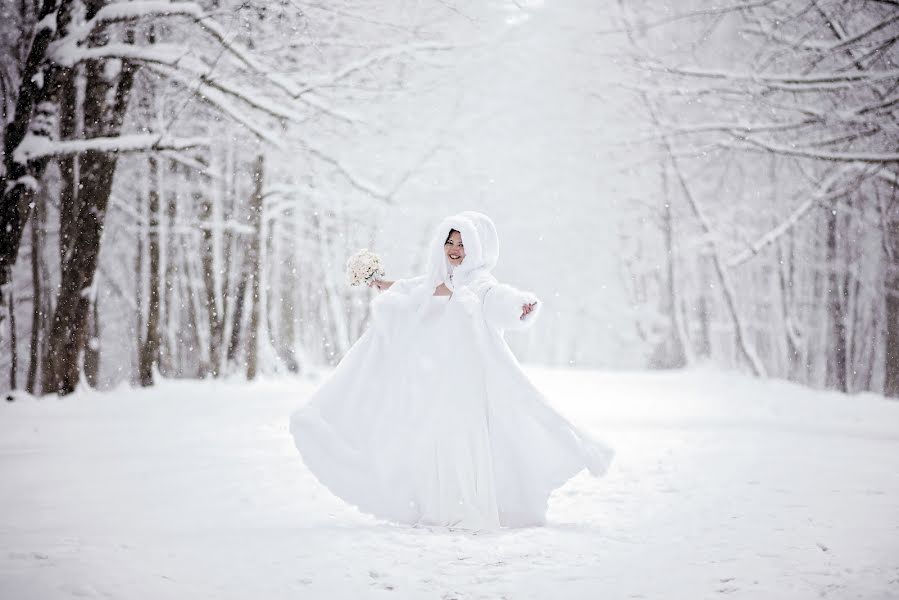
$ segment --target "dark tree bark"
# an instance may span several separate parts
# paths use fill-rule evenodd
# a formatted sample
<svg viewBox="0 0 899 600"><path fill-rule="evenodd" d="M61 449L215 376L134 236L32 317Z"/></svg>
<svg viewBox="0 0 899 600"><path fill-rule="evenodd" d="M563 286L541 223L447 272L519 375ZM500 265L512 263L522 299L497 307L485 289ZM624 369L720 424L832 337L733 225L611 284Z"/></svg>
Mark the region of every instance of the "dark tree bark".
<svg viewBox="0 0 899 600"><path fill-rule="evenodd" d="M10 391L17 390L17 374L18 362L17 339L14 305L14 295L11 290L8 296L8 305L10 328L10 373L9 377L10 383Z"/></svg>
<svg viewBox="0 0 899 600"><path fill-rule="evenodd" d="M885 242L887 253L887 267L884 285L886 296L886 333L884 393L888 396L899 397L899 203L894 196L891 209L884 217L885 229Z"/></svg>
<svg viewBox="0 0 899 600"><path fill-rule="evenodd" d="M254 190L250 200L250 225L253 231L247 260L248 270L248 275L251 280L251 295L250 318L247 336L247 380L253 380L257 374L258 366L258 350L260 334L260 287L262 272L260 259L262 239L263 184L264 174L264 157L260 154L256 160L253 173L254 181Z"/></svg>
<svg viewBox="0 0 899 600"><path fill-rule="evenodd" d="M181 346L178 341L172 338L180 312L173 302L175 281L178 276L177 250L178 238L176 227L178 191L171 185L163 185L164 193L160 196L165 199L165 210L160 222L164 219L165 226L160 233L159 243L164 244L165 254L164 272L161 273L162 289L160 312L160 322L159 369L161 374L167 377L181 375L178 355ZM177 181L177 162L168 161L168 173L164 181ZM165 238L160 234L165 231Z"/></svg>
<svg viewBox="0 0 899 600"><path fill-rule="evenodd" d="M46 60L47 49L54 36L65 33L69 21L68 8L70 0L44 0L38 15L39 22L52 13L58 13L56 30L49 28L42 28L36 31L23 70L12 121L6 127L4 142L4 159L5 173L0 176L0 260L0 301L2 297L3 286L8 282L12 266L15 262L24 228L30 213L35 189L44 172L49 159L45 158L24 162L16 160L15 151L28 133L38 136L52 137L54 128L55 110L51 102L58 90L58 68Z"/></svg>
<svg viewBox="0 0 899 600"><path fill-rule="evenodd" d="M79 224L78 216L81 202L80 191L86 183L82 181L80 169L80 154L72 154L59 157L58 162L62 182L59 200L59 243L60 265L66 265L73 251L73 247L78 239ZM78 79L84 77L80 66L61 73L60 98L60 138L66 140L83 138L83 132L79 129L84 117L83 98L79 97ZM96 378L87 373L89 367L94 368L99 364L88 345L83 345L77 349L77 356L83 358L85 374L88 381L93 386ZM79 315L76 322L83 322L90 326L89 313L92 303L85 295L79 301ZM76 337L85 344L91 337L90 332Z"/></svg>
<svg viewBox="0 0 899 600"><path fill-rule="evenodd" d="M841 275L842 270L839 255L839 234L838 230L840 223L835 210L830 210L827 214L827 267L828 271L827 298L828 313L830 322L830 342L828 350L827 375L829 386L844 392L848 391L847 370L847 340L844 309L844 287Z"/></svg>
<svg viewBox="0 0 899 600"><path fill-rule="evenodd" d="M214 377L220 376L221 346L223 341L224 323L224 308L219 305L215 274L215 237L213 229L220 225L214 222L212 215L213 210L209 195L198 193L197 201L200 207L200 217L203 224L202 234L203 242L201 263L203 272L203 279L209 331L209 373Z"/></svg>
<svg viewBox="0 0 899 600"><path fill-rule="evenodd" d="M77 235L78 221L77 223L80 178L78 170L79 154L72 154L59 157L58 162L62 182L59 199L59 243L60 265L65 264ZM76 82L80 69L76 68L61 74L60 97L59 136L65 140L83 137L78 129L79 113L83 108L78 95Z"/></svg>
<svg viewBox="0 0 899 600"><path fill-rule="evenodd" d="M44 314L45 306L45 291L42 285L43 272L41 259L44 246L44 226L46 206L46 194L42 192L37 194L31 222L31 238L32 242L31 267L33 298L29 366L26 384L26 391L32 395L38 392L37 380L40 358L41 339L46 319Z"/></svg>
<svg viewBox="0 0 899 600"><path fill-rule="evenodd" d="M227 354L227 359L230 364L236 362L239 350L240 344L244 307L246 302L247 280L243 277L239 283L237 289L233 316L232 325Z"/></svg>
<svg viewBox="0 0 899 600"><path fill-rule="evenodd" d="M100 331L100 325L97 298L93 298L90 302L87 319L87 332L85 345L83 354L84 358L83 363L85 378L88 384L93 388L99 387L99 376L101 360Z"/></svg>
<svg viewBox="0 0 899 600"><path fill-rule="evenodd" d="M155 367L158 365L160 344L159 333L160 301L160 246L159 233L160 211L160 192L158 188L158 160L154 157L149 158L149 175L150 181L148 215L149 230L148 234L149 274L149 288L147 301L148 309L146 328L146 332L140 353L139 370L139 377L141 385L146 387L152 385Z"/></svg>
<svg viewBox="0 0 899 600"><path fill-rule="evenodd" d="M77 224L65 261L61 266L61 283L50 333L43 389L64 395L75 391L79 378L80 357L86 338L86 324L89 305L88 296L96 271L104 222L117 161L117 153L89 150L78 157L79 191L75 217ZM106 59L86 61L85 65L84 132L86 138L119 136L130 96L135 70L134 65L124 60L116 77L109 77ZM109 39L104 27L90 33L87 45L94 47L105 45ZM86 0L86 18L91 19L106 4L106 0ZM130 35L125 40L130 43L134 40Z"/></svg>
<svg viewBox="0 0 899 600"><path fill-rule="evenodd" d="M135 273L135 307L133 335L136 340L134 358L136 367L132 377L132 383L140 383L143 362L143 333L144 329L143 316L143 296L142 289L144 276L143 271L144 238L142 234L143 220L136 236L136 245L134 269ZM149 219L149 215L143 214L145 199L139 195L140 210L144 219Z"/></svg>

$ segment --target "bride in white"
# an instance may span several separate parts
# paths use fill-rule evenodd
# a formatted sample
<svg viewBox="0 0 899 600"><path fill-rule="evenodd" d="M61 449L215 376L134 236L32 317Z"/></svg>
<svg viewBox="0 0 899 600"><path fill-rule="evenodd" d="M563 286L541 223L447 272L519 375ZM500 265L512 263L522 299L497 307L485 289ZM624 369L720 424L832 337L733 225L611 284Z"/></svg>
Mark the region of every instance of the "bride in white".
<svg viewBox="0 0 899 600"><path fill-rule="evenodd" d="M490 274L498 259L498 239L493 222L482 213L464 212L442 221L428 250L430 271L424 276L394 282L375 280L382 292L372 302L371 324L308 404L292 415L291 432L307 466L333 493L367 513L401 523L444 526L476 530L544 524L550 492L584 469L597 476L605 472L614 452L586 436L553 409L524 374L502 336L505 330L522 330L534 324L542 305L535 296L500 283Z"/></svg>

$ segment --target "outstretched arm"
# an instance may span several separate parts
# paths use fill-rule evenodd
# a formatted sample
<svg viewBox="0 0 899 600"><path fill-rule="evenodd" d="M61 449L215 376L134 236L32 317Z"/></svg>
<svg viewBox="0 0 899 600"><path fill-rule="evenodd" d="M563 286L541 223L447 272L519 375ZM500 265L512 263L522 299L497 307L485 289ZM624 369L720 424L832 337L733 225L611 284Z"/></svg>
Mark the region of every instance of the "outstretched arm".
<svg viewBox="0 0 899 600"><path fill-rule="evenodd" d="M496 284L489 289L484 297L483 306L485 319L495 327L502 330L523 330L531 326L536 320L542 305L533 293L522 291L505 284Z"/></svg>
<svg viewBox="0 0 899 600"><path fill-rule="evenodd" d="M420 276L406 279L400 279L393 281L381 279L375 279L368 285L377 289L382 292L389 290L403 294L408 294L411 290L424 281L424 277Z"/></svg>

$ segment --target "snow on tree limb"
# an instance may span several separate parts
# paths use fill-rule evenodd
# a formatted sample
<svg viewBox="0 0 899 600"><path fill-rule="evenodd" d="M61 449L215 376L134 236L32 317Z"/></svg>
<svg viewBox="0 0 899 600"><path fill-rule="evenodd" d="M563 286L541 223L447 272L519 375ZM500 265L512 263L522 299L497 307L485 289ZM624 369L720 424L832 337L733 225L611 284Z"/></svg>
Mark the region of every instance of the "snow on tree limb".
<svg viewBox="0 0 899 600"><path fill-rule="evenodd" d="M722 290L733 320L739 346L744 356L752 368L757 377L765 377L767 372L763 363L756 352L750 340L749 332L738 310L735 290L717 243L710 235L713 230L709 220L699 202L690 189L676 158L671 155L671 163L680 187L687 202L707 236L715 269L722 286ZM670 149L670 145L666 138L664 144Z"/></svg>
<svg viewBox="0 0 899 600"><path fill-rule="evenodd" d="M776 0L760 0L755 2L742 2L734 4L714 7L707 9L700 9L693 11L671 15L653 21L634 24L626 27L601 30L597 31L600 35L635 32L644 32L651 29L681 21L705 17L719 17L728 13L764 7L771 4Z"/></svg>
<svg viewBox="0 0 899 600"><path fill-rule="evenodd" d="M351 111L333 106L325 100L322 96L311 91L301 95L302 100L311 107L338 119L350 124L357 124L363 121L362 117L356 113Z"/></svg>
<svg viewBox="0 0 899 600"><path fill-rule="evenodd" d="M178 150L201 146L208 146L211 141L207 138L173 138L152 134L138 134L77 140L54 141L46 137L29 133L13 153L13 159L16 163L25 164L39 158L57 157L94 151L126 153L143 151Z"/></svg>
<svg viewBox="0 0 899 600"><path fill-rule="evenodd" d="M227 96L241 101L253 108L272 117L299 123L304 121L304 115L285 108L281 104L272 102L258 94L256 89L244 88L212 75L211 69L206 73L186 72L181 68L171 68L161 63L157 65L151 64L147 65L153 70L172 79L176 79L187 85L196 82L200 89L205 90L209 89L216 90Z"/></svg>
<svg viewBox="0 0 899 600"><path fill-rule="evenodd" d="M255 89L243 88L215 74L214 67L191 55L189 49L180 45L160 44L144 47L120 43L116 43L98 47L88 48L54 47L53 52L56 59L68 67L83 61L104 58L120 58L144 64L161 74L189 85L195 80L205 87L210 87L244 102L256 109L276 118L299 122L305 120L302 115L264 97Z"/></svg>
<svg viewBox="0 0 899 600"><path fill-rule="evenodd" d="M693 269L694 284L714 284L715 292L696 290L698 342L714 357L709 325L728 318L727 359L739 354L740 361L803 380L813 352L825 357L816 368L828 382L842 390L871 389L875 356L895 356L897 350L882 347L884 331L899 341L895 307L884 326L884 274L895 270L895 259L885 259L881 249L899 248L894 209L896 204L899 122L898 1L863 0L853 3L830 0L777 1L766 8L735 12L724 20L699 15L683 29L652 33L642 27L675 12L650 3L634 4L619 0L624 22L633 14L627 34L634 48L625 67L637 68L631 89L654 100L645 121L650 121L657 106L656 131L644 131L648 140L670 142L669 153L687 152L688 158L665 161L654 174L659 178L658 202L669 206L668 185L679 183L689 211L678 212L681 240L688 244L675 259ZM653 205L639 208L640 226L663 209ZM716 141L731 152L707 153L696 148ZM662 233L656 242L671 255L664 224L654 223ZM662 285L659 275L651 283L637 282L643 294ZM709 32L719 20L727 31ZM712 173L721 176L717 185L707 180ZM660 144L652 144L642 155L649 156ZM737 0L704 4L721 6ZM653 265L653 256L640 266ZM633 252L646 252L641 244Z"/></svg>
<svg viewBox="0 0 899 600"><path fill-rule="evenodd" d="M332 73L320 76L310 80L303 86L294 91L297 96L304 94L317 88L332 85L366 68L395 57L422 51L446 51L456 49L457 45L438 42L419 42L388 47L379 49L363 57L351 61Z"/></svg>
<svg viewBox="0 0 899 600"><path fill-rule="evenodd" d="M201 79L192 79L176 69L172 69L159 65L149 65L148 68L182 84L193 91L202 101L206 102L220 110L236 122L244 126L258 138L278 149L282 146L282 140L276 136L263 124L258 122L246 112L232 102L234 98L243 99L242 94L234 93L229 94L217 87L210 86ZM236 91L229 88L232 93Z"/></svg>
<svg viewBox="0 0 899 600"><path fill-rule="evenodd" d="M355 170L348 166L338 159L326 152L315 144L303 139L300 143L305 147L310 154L335 168L338 173L349 183L354 187L364 193L376 198L383 200L389 200L389 194L375 183L369 181L364 177L356 173Z"/></svg>
<svg viewBox="0 0 899 600"><path fill-rule="evenodd" d="M781 223L760 237L746 248L726 261L727 268L732 269L746 262L758 254L765 248L772 244L783 235L797 225L814 207L826 202L844 196L858 186L856 183L836 189L832 187L850 173L862 169L865 165L857 163L850 163L834 170L808 198L804 201Z"/></svg>
<svg viewBox="0 0 899 600"><path fill-rule="evenodd" d="M711 223L702 206L688 184L679 160L675 154L675 149L669 137L662 135L661 142L668 155L668 163L673 171L683 197L700 225L709 248L713 263L734 327L737 345L756 376L765 377L768 372L758 355L750 338L748 330L739 310L736 293L718 244L713 234L714 230ZM661 123L657 110L647 95L643 94L641 98L646 108L649 118L656 127L660 127Z"/></svg>
<svg viewBox="0 0 899 600"><path fill-rule="evenodd" d="M660 123L658 129L640 134L636 137L629 140L630 142L656 140L663 136L682 136L716 132L728 133L742 138L745 134L763 131L786 131L805 127L816 123L813 119L798 120L798 121L758 123L743 123L711 122L692 125L684 125Z"/></svg>
<svg viewBox="0 0 899 600"><path fill-rule="evenodd" d="M351 123L360 122L360 116L332 106L322 98L308 93L322 84L296 83L292 78L273 72L272 68L262 63L247 49L233 41L234 35L228 33L198 5L192 2L147 1L143 2L122 2L109 5L100 10L96 16L54 43L52 52L56 61L68 67L86 60L101 58L127 58L138 61L151 62L190 70L195 74L204 70L197 65L204 63L188 56L190 52L188 46L156 44L151 47L139 47L127 44L109 44L101 47L89 48L82 47L90 33L102 24L158 16L191 18L231 56L253 73L260 76L283 93L333 117ZM392 56L411 49L445 49L446 45L422 43L412 47L406 45L393 51ZM321 78L321 83L332 83L336 80L332 74Z"/></svg>
<svg viewBox="0 0 899 600"><path fill-rule="evenodd" d="M868 153L864 152L830 152L808 148L791 147L762 141L748 136L740 137L740 142L735 142L732 147L739 148L755 148L783 155L794 156L833 162L856 162L879 163L890 163L899 162L899 152Z"/></svg>
<svg viewBox="0 0 899 600"><path fill-rule="evenodd" d="M186 154L180 150L162 150L161 154L174 162L189 168L199 176L207 180L222 181L223 179L222 175L212 171L206 163Z"/></svg>
<svg viewBox="0 0 899 600"><path fill-rule="evenodd" d="M57 12L52 12L45 15L35 26L35 33L39 33L43 31L46 31L52 34L57 32Z"/></svg>
<svg viewBox="0 0 899 600"><path fill-rule="evenodd" d="M273 117L297 123L303 122L306 117L281 103L273 102L261 95L258 90L239 87L221 76L215 74L215 69L191 54L191 50L183 45L161 44L145 47L119 43L91 48L56 46L52 50L57 61L66 66L89 60L103 58L121 58L146 65L160 74L181 81L184 85L197 87L193 82L198 82L205 91L214 88L226 95L240 100ZM281 85L282 90L289 91L310 107L348 123L358 123L362 121L360 115L333 106L309 88L302 91L298 88ZM272 82L281 81L285 78L271 76L268 80ZM253 129L254 133L262 137L259 129Z"/></svg>
<svg viewBox="0 0 899 600"><path fill-rule="evenodd" d="M828 51L842 50L869 36L874 33L899 21L899 11L891 17L880 22L866 30L855 35L846 37L836 44L829 46Z"/></svg>
<svg viewBox="0 0 899 600"><path fill-rule="evenodd" d="M91 33L103 25L108 24L132 21L145 18L179 16L187 16L199 20L204 18L205 12L201 6L194 2L172 2L165 0L137 0L132 2L125 1L106 3L96 14L93 18L71 27L65 36L59 40L63 46L78 46L87 40Z"/></svg>
<svg viewBox="0 0 899 600"><path fill-rule="evenodd" d="M837 51L844 50L877 32L899 21L899 14L895 14L879 22L866 30L852 36L847 36L835 43L806 38L801 39L788 37L770 29L749 27L742 30L747 33L763 36L792 48L801 48L820 53L831 53Z"/></svg>
<svg viewBox="0 0 899 600"><path fill-rule="evenodd" d="M821 85L837 84L841 87L847 87L856 85L860 83L873 84L892 79L899 79L899 69L892 69L877 71L873 70L846 72L836 72L813 74L792 73L786 74L749 73L745 72L664 66L660 65L647 65L650 70L688 77L768 84L774 86L793 86L788 89L801 92L805 86L811 86L815 89L821 89Z"/></svg>
<svg viewBox="0 0 899 600"><path fill-rule="evenodd" d="M899 186L899 173L883 169L877 172L877 176L882 179L890 183L894 186Z"/></svg>
<svg viewBox="0 0 899 600"><path fill-rule="evenodd" d="M0 300L3 300L3 287L8 282L11 266L15 263L24 227L30 215L32 205L30 198L35 189L34 185L42 175L43 165L38 168L27 168L13 159L13 152L40 121L50 122L52 103L46 102L48 87L45 80L49 70L46 54L49 45L57 30L55 16L59 8L57 0L44 0L40 8L38 26L35 30L21 76L21 81L12 118L5 125L3 169L0 175L0 250Z"/></svg>

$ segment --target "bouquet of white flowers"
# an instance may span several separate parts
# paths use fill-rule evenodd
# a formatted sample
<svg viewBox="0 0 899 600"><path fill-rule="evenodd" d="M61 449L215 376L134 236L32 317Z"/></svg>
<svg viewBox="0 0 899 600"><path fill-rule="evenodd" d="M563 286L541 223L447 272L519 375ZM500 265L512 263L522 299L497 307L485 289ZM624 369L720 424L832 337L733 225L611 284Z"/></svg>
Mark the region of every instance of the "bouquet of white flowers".
<svg viewBox="0 0 899 600"><path fill-rule="evenodd" d="M349 258L346 264L346 274L348 283L352 286L369 285L373 279L384 276L385 272L380 257L367 249L361 249Z"/></svg>

